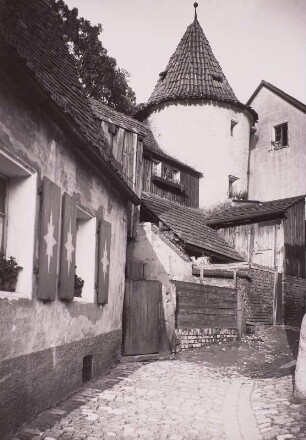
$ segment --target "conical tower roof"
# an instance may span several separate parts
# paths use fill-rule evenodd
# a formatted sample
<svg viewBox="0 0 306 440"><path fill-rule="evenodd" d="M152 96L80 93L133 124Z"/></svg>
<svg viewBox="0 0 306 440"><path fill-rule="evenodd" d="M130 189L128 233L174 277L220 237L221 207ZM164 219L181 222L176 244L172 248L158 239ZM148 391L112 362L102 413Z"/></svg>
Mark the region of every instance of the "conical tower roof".
<svg viewBox="0 0 306 440"><path fill-rule="evenodd" d="M228 82L224 74L220 65L212 52L210 45L198 21L196 13L193 23L187 29L164 71L160 73L160 77L151 96L148 101L147 107L172 100L181 99L198 99L213 100L238 104L242 105L238 100Z"/></svg>

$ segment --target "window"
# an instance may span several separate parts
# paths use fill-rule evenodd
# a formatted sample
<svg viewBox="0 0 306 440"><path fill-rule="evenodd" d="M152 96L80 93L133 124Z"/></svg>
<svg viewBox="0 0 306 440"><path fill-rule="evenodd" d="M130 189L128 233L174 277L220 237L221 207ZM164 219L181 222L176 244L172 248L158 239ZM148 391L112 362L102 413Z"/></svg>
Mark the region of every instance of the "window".
<svg viewBox="0 0 306 440"><path fill-rule="evenodd" d="M81 295L81 300L93 302L95 294L95 265L96 243L96 218L92 216L80 207L77 208L76 233L76 249L75 258L76 268L75 272L77 276L84 280L84 284Z"/></svg>
<svg viewBox="0 0 306 440"><path fill-rule="evenodd" d="M240 179L239 178L231 175L229 175L229 186L228 195L229 199L235 198L237 194L236 182Z"/></svg>
<svg viewBox="0 0 306 440"><path fill-rule="evenodd" d="M233 119L231 119L231 122L230 131L232 137L234 133L234 128L238 123L239 122Z"/></svg>
<svg viewBox="0 0 306 440"><path fill-rule="evenodd" d="M7 258L11 256L16 258L19 265L24 268L19 272L15 296L20 295L31 298L32 293L33 270L34 254L34 237L36 206L37 192L37 174L18 159L1 149L0 151L0 249L4 251Z"/></svg>
<svg viewBox="0 0 306 440"><path fill-rule="evenodd" d="M154 161L153 159L153 166L152 171L153 175L161 177L162 171L162 163L159 161Z"/></svg>
<svg viewBox="0 0 306 440"><path fill-rule="evenodd" d="M288 146L288 123L286 122L287 123L280 124L273 127L272 138L272 145L274 148L274 150L280 149L285 147Z"/></svg>
<svg viewBox="0 0 306 440"><path fill-rule="evenodd" d="M163 164L162 171L162 177L166 180L167 180L171 181L175 183L180 183L180 171L177 170L166 164Z"/></svg>

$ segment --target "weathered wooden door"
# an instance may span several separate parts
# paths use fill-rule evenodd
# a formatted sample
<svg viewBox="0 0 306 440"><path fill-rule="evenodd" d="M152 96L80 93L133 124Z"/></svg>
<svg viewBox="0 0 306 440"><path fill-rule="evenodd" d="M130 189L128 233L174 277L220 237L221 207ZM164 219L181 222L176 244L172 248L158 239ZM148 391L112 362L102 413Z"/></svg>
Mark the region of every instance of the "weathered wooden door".
<svg viewBox="0 0 306 440"><path fill-rule="evenodd" d="M159 337L160 317L161 295L161 284L159 281L137 280L126 279L126 283L123 316L123 351L125 355L153 354L159 352Z"/></svg>

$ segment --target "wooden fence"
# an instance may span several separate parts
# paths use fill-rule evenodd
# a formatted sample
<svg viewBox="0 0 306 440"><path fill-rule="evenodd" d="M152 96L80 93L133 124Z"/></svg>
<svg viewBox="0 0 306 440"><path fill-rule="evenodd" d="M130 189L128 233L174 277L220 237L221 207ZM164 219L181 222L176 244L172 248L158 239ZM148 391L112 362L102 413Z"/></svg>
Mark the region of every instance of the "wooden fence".
<svg viewBox="0 0 306 440"><path fill-rule="evenodd" d="M240 293L234 288L222 287L185 282L174 281L177 293L176 324L176 329L227 328L236 328L241 335L242 317L242 303Z"/></svg>

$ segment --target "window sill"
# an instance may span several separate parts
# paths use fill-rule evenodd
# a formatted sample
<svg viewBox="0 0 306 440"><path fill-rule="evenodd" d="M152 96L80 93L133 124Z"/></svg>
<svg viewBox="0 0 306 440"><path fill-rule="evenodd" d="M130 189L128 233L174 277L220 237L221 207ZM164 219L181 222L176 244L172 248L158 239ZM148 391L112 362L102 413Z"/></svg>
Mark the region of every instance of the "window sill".
<svg viewBox="0 0 306 440"><path fill-rule="evenodd" d="M167 186L172 188L180 192L184 192L184 190L183 186L179 183L174 182L170 180L162 178L163 177L153 175L151 179L155 184L159 184L161 186Z"/></svg>
<svg viewBox="0 0 306 440"><path fill-rule="evenodd" d="M274 146L273 148L273 144L270 149L267 151L272 152L282 150L289 148L289 145L283 146L279 146L275 148Z"/></svg>
<svg viewBox="0 0 306 440"><path fill-rule="evenodd" d="M7 299L11 300L26 299L31 300L31 299L28 294L24 293L17 292L5 291L0 290L0 299Z"/></svg>
<svg viewBox="0 0 306 440"><path fill-rule="evenodd" d="M72 301L75 302L87 304L93 304L94 302L95 301L86 298L78 297L74 297Z"/></svg>

